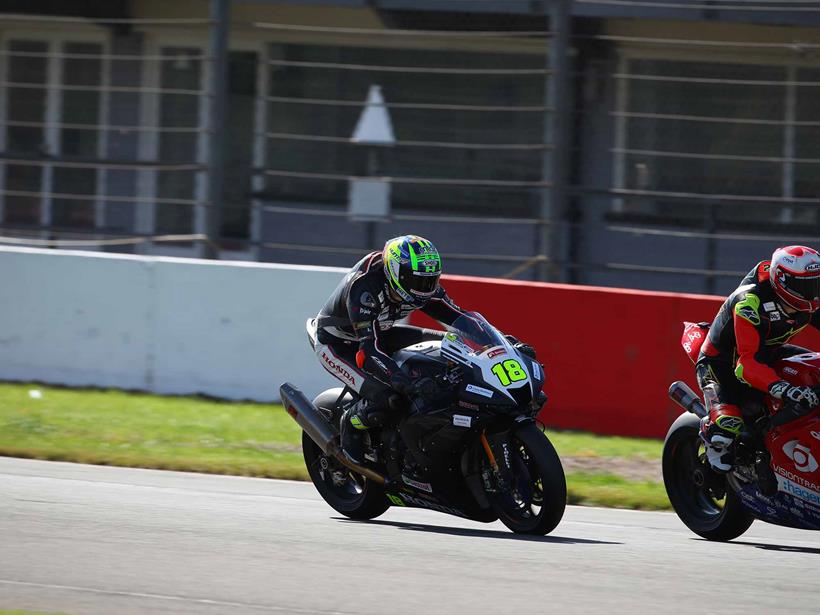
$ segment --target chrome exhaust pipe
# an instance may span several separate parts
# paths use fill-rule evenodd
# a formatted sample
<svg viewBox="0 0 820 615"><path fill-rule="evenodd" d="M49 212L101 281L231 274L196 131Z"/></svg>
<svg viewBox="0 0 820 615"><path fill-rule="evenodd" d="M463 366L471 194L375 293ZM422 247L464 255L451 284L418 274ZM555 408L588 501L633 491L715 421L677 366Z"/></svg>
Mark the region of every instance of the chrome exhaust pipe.
<svg viewBox="0 0 820 615"><path fill-rule="evenodd" d="M669 389L668 394L671 399L685 410L692 413L701 418L707 416L707 411L700 398L688 385L681 381L674 381Z"/></svg>
<svg viewBox="0 0 820 615"><path fill-rule="evenodd" d="M338 445L338 431L322 414L310 400L297 388L291 384L286 382L280 386L280 395L286 411L326 455L332 456L345 466L350 469L381 485L386 484L386 478L373 470L355 463L343 449Z"/></svg>

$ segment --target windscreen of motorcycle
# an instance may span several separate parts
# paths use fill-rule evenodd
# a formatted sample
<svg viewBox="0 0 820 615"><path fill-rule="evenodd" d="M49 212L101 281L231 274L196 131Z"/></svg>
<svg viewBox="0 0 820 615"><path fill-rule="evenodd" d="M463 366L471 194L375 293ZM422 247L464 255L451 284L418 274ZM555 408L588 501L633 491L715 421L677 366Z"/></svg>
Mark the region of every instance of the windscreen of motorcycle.
<svg viewBox="0 0 820 615"><path fill-rule="evenodd" d="M510 399L514 399L509 390L531 385L531 376L525 363L505 337L479 314L472 312L459 317L452 325L446 327L448 332L442 341L441 351L444 356L460 363L475 366L480 369L484 382Z"/></svg>

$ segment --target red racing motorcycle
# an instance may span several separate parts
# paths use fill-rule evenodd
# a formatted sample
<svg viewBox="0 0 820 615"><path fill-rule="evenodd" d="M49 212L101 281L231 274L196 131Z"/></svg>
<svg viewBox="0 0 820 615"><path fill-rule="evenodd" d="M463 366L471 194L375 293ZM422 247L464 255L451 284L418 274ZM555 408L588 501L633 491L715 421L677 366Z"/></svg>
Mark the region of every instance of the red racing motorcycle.
<svg viewBox="0 0 820 615"><path fill-rule="evenodd" d="M672 506L685 525L698 535L710 540L724 541L739 537L757 519L774 524L802 529L820 529L820 407L806 412L774 398L761 395L760 401L751 401L743 412L752 418L734 444L735 463L727 475L714 472L706 460L704 446L698 435L700 420L707 412L702 399L683 382L677 381L670 386L669 397L686 411L672 424L665 438L662 463L664 483ZM794 385L820 388L820 353L810 352L779 359L773 367L782 379ZM685 351L694 361L706 336L708 324L686 322L682 342Z"/></svg>

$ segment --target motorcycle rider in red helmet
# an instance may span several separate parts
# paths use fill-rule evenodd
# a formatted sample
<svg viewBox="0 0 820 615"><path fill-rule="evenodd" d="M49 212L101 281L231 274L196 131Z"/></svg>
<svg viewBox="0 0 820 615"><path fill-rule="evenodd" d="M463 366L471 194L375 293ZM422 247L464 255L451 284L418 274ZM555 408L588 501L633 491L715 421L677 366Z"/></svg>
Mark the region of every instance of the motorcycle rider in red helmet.
<svg viewBox="0 0 820 615"><path fill-rule="evenodd" d="M732 444L745 426L745 420L758 417L744 416L743 409L762 399L765 392L781 400L793 402L807 409L820 405L818 395L810 387L794 386L780 378L771 366L778 359L808 351L788 343L796 334L810 324L820 330L820 252L804 246L787 246L775 250L770 261L762 261L743 278L739 287L727 298L713 321L696 363L696 375L705 400L708 413L701 421L700 436L706 445L707 460L715 471L725 473L731 469L734 461Z"/></svg>

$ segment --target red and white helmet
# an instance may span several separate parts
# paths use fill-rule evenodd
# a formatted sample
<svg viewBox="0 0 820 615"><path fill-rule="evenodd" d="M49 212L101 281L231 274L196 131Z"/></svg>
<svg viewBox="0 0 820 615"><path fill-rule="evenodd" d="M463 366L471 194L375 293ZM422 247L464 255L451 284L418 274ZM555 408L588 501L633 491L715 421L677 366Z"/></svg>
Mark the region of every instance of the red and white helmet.
<svg viewBox="0 0 820 615"><path fill-rule="evenodd" d="M802 246L789 246L779 248L773 253L770 266L770 281L778 297L787 305L801 312L813 312L820 308L820 253L814 249Z"/></svg>

